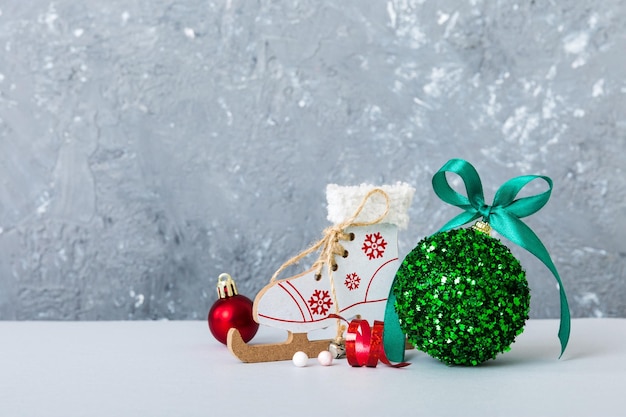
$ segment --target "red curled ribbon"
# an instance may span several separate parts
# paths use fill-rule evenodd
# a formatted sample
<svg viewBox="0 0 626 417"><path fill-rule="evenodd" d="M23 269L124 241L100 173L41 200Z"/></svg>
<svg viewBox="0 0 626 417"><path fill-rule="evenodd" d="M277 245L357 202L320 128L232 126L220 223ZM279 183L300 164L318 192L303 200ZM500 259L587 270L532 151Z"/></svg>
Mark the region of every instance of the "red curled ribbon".
<svg viewBox="0 0 626 417"><path fill-rule="evenodd" d="M410 365L410 362L391 363L388 359L384 351L383 338L384 323L375 319L373 329L366 320L358 319L354 319L349 323L346 335L345 345L346 351L346 356L349 364L354 367L360 367L364 366L371 367L376 367L379 361L389 366L396 368L400 368ZM343 317L333 314L329 316L348 322Z"/></svg>

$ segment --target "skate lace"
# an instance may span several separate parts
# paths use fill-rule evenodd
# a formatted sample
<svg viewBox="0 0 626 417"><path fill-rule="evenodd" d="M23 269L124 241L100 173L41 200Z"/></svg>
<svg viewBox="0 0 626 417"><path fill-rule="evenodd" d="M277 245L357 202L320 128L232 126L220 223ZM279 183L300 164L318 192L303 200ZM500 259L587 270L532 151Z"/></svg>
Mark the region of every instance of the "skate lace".
<svg viewBox="0 0 626 417"><path fill-rule="evenodd" d="M354 234L345 232L345 228L352 227L369 226L381 222L388 214L390 207L390 199L387 193L383 190L379 188L374 188L366 194L353 214L343 222L326 228L323 232L323 237L318 241L302 252L285 262L281 266L272 276L270 283L274 282L283 271L289 266L297 263L304 258L313 253L320 251L318 259L313 263L312 267L315 271L315 279L319 281L322 276L322 270L325 264L327 266L330 283L331 295L334 303L336 315L340 314L340 309L337 297L333 276L333 272L337 270L337 263L334 256L339 255L345 258L348 257L348 251L341 245L340 241L348 241L354 239ZM376 194L382 195L385 200L385 209L383 213L371 221L365 221L357 222L356 220L363 210L369 200ZM342 335L345 330L345 328L338 319L338 328L336 340L338 342L342 339Z"/></svg>

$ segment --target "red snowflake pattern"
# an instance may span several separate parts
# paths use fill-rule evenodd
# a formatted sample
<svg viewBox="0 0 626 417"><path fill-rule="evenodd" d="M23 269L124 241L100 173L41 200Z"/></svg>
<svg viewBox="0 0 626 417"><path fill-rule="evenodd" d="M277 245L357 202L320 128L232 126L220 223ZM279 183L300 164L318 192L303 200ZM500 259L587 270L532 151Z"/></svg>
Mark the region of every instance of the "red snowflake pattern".
<svg viewBox="0 0 626 417"><path fill-rule="evenodd" d="M329 310L333 303L330 297L329 291L315 290L311 297L308 301L310 309L313 314L322 315L326 314Z"/></svg>
<svg viewBox="0 0 626 417"><path fill-rule="evenodd" d="M359 288L360 282L360 278L356 272L354 272L346 275L346 280L345 278L344 285L351 291L352 291Z"/></svg>
<svg viewBox="0 0 626 417"><path fill-rule="evenodd" d="M370 260L382 257L386 248L387 243L382 236L380 232L372 234L367 234L363 245L362 249L367 256Z"/></svg>

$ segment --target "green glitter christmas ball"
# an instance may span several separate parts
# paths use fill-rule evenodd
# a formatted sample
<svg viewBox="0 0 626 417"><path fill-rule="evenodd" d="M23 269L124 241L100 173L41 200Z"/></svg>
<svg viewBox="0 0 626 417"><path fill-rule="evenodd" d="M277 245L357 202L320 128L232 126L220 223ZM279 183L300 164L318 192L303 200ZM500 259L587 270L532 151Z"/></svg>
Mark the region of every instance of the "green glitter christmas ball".
<svg viewBox="0 0 626 417"><path fill-rule="evenodd" d="M395 307L399 317L401 327L410 342L417 348L449 365L475 365L496 357L498 353L508 351L516 336L522 333L529 309L530 295L525 273L519 262L500 241L482 232L469 228L438 233L424 239L407 255L397 273L393 289L396 297Z"/></svg>

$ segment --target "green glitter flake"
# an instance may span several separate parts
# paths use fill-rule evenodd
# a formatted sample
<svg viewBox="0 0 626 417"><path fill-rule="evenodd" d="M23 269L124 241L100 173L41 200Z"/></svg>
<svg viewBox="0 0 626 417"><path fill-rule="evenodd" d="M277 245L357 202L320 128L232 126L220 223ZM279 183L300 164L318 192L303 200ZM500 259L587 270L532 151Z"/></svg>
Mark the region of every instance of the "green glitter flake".
<svg viewBox="0 0 626 417"><path fill-rule="evenodd" d="M517 335L521 334L528 316L530 304L530 294L525 273L519 262L500 241L474 229L459 229L435 234L422 240L406 257L398 270L393 290L396 296L395 307L401 322L401 327L410 342L423 351L449 365L477 365L509 350Z"/></svg>

